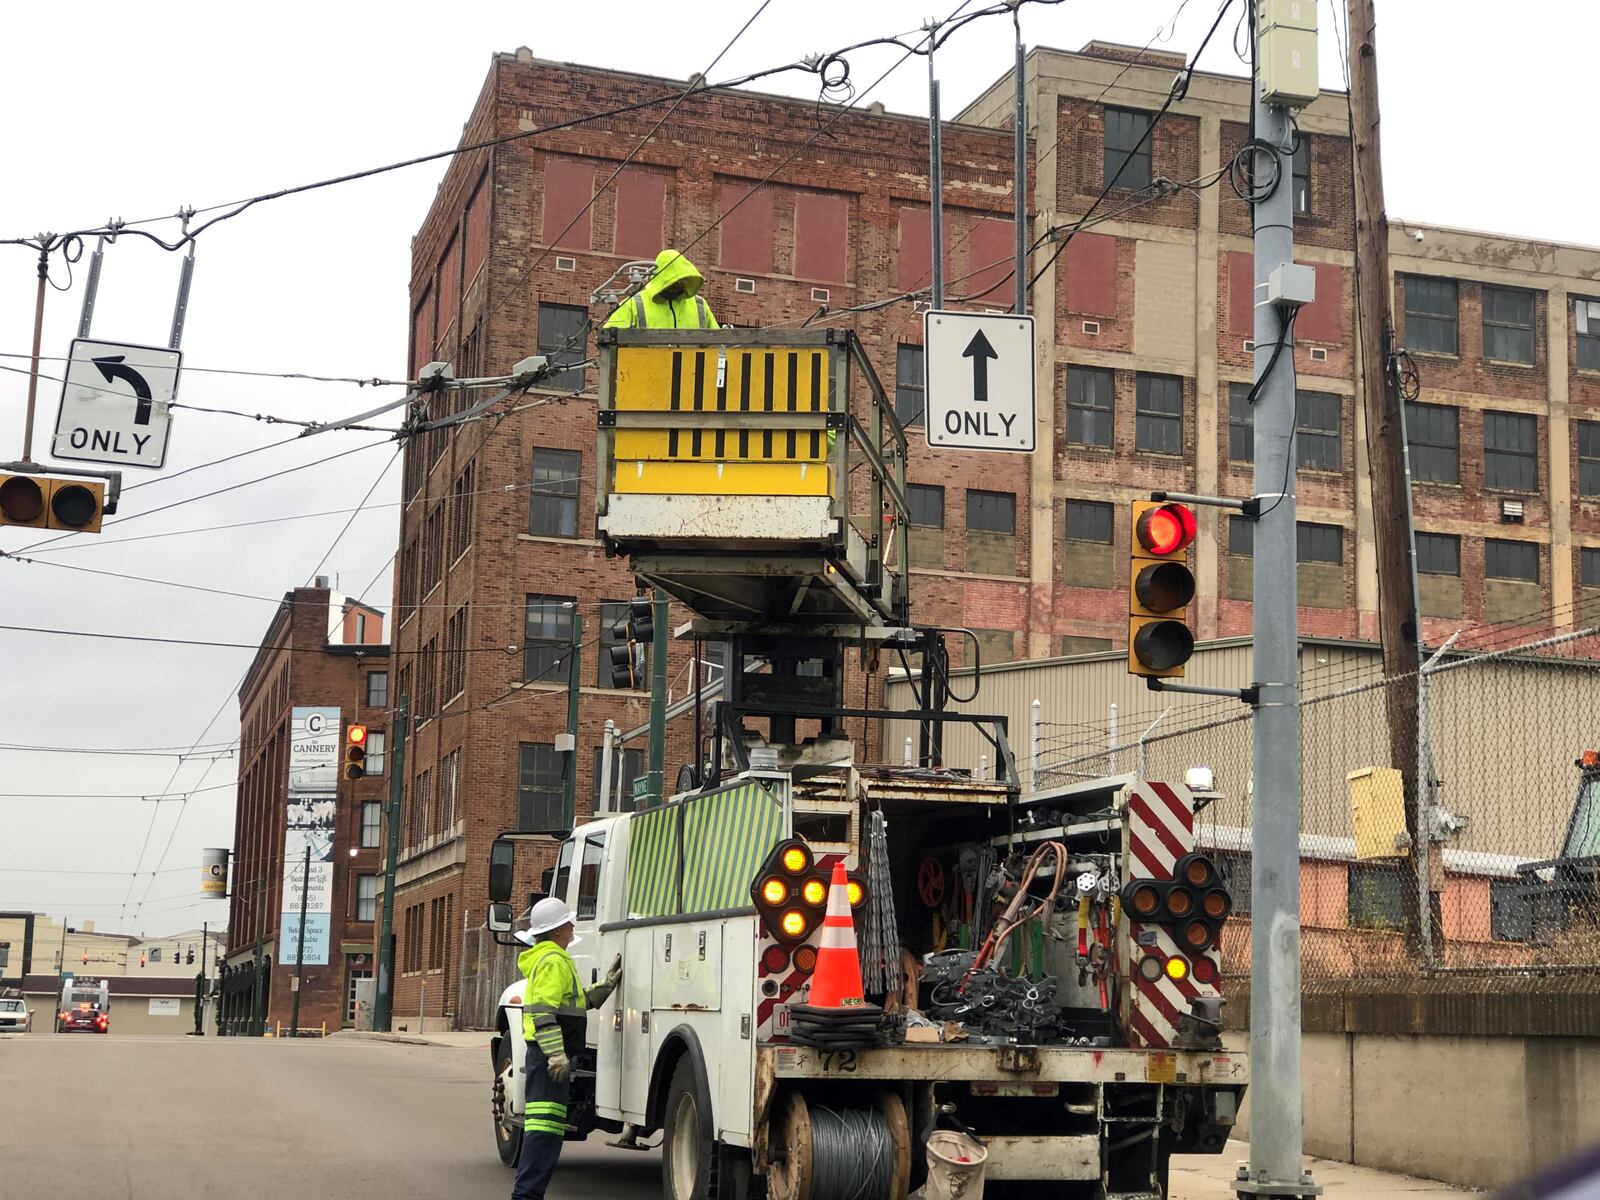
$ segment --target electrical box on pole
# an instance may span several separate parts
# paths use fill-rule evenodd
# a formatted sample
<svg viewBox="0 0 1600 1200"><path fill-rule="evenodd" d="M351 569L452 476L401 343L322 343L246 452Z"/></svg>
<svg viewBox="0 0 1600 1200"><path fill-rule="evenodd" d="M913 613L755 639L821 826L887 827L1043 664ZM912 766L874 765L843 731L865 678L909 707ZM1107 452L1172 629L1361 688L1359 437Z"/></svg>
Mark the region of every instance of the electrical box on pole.
<svg viewBox="0 0 1600 1200"><path fill-rule="evenodd" d="M1258 30L1257 56L1260 94L1263 103L1292 109L1306 107L1319 96L1317 52L1317 0L1257 0Z"/></svg>

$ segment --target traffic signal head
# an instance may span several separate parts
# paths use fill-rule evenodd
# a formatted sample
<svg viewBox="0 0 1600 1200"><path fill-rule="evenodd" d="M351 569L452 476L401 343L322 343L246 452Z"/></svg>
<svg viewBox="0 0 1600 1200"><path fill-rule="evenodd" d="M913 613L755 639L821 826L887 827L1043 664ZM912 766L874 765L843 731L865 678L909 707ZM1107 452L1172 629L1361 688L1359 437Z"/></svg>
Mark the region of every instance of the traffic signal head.
<svg viewBox="0 0 1600 1200"><path fill-rule="evenodd" d="M367 727L358 723L347 726L344 757L344 777L349 780L358 780L364 777L366 773L365 765L367 752L366 748L368 733Z"/></svg>
<svg viewBox="0 0 1600 1200"><path fill-rule="evenodd" d="M630 641L642 643L650 642L653 638L654 631L652 601L647 597L636 597L629 601L629 614L627 620L627 636Z"/></svg>
<svg viewBox="0 0 1600 1200"><path fill-rule="evenodd" d="M81 479L53 479L48 477L19 474L0 474L0 525L8 525L99 533L103 511L105 484L97 480Z"/></svg>
<svg viewBox="0 0 1600 1200"><path fill-rule="evenodd" d="M1137 502L1133 507L1130 524L1130 574L1128 672L1143 676L1183 676L1183 666L1193 653L1195 636L1186 623L1186 608L1195 596L1195 578L1188 564L1188 549L1196 536L1197 522L1192 508L1173 502Z"/></svg>
<svg viewBox="0 0 1600 1200"><path fill-rule="evenodd" d="M610 686L619 689L639 689L645 686L646 652L644 643L624 640L626 636L626 626L619 623L613 631L617 641L607 647Z"/></svg>

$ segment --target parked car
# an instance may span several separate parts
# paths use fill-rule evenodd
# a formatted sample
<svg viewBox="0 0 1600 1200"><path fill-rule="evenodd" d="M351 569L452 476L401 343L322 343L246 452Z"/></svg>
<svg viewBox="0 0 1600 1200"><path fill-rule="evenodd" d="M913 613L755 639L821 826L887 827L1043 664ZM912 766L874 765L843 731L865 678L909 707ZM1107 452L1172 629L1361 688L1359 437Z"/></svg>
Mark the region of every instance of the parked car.
<svg viewBox="0 0 1600 1200"><path fill-rule="evenodd" d="M22 998L0 996L0 1033L28 1033L31 1028L31 1014Z"/></svg>

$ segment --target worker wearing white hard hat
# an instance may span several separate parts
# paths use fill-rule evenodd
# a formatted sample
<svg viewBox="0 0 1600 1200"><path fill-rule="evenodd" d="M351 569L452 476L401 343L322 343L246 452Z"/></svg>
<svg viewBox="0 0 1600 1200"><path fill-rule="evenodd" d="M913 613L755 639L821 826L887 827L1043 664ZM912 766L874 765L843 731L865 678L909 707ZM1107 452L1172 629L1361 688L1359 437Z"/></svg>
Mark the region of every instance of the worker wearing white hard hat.
<svg viewBox="0 0 1600 1200"><path fill-rule="evenodd" d="M580 984L575 966L567 950L574 937L573 916L565 902L550 896L537 901L531 909L527 928L514 936L529 948L520 953L517 965L527 980L523 1000L524 1037L528 1047L524 1133L519 1154L512 1200L543 1200L558 1162L565 1134L572 1057L584 1049L585 1011L600 1005L612 994L622 974L619 954L604 981L585 989Z"/></svg>

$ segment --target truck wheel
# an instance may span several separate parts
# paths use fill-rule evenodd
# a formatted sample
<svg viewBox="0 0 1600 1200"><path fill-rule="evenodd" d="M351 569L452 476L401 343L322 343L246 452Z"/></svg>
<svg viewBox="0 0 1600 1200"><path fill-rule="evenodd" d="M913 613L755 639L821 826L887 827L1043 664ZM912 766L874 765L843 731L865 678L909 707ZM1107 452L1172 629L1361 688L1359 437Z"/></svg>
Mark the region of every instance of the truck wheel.
<svg viewBox="0 0 1600 1200"><path fill-rule="evenodd" d="M668 1090L663 1123L663 1192L665 1200L700 1200L709 1194L712 1160L715 1149L713 1144L709 1098L700 1094L691 1061L685 1055L676 1065Z"/></svg>
<svg viewBox="0 0 1600 1200"><path fill-rule="evenodd" d="M519 1155L523 1132L521 1122L511 1110L511 1097L506 1093L512 1078L512 1034L508 1031L500 1039L494 1062L495 1075L492 1092L492 1109L498 1153L502 1163L509 1167L515 1167Z"/></svg>

